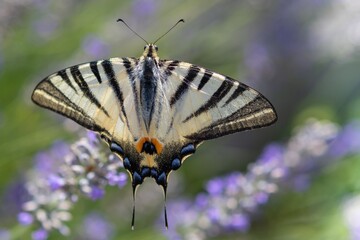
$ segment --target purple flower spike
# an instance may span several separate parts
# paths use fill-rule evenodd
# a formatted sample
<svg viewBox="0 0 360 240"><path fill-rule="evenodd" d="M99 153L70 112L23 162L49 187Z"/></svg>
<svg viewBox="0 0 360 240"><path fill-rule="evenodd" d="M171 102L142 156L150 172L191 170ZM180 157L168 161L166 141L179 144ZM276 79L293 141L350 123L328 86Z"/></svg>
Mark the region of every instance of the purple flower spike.
<svg viewBox="0 0 360 240"><path fill-rule="evenodd" d="M32 234L32 239L35 240L46 240L48 237L48 232L44 229L39 229L35 231Z"/></svg>
<svg viewBox="0 0 360 240"><path fill-rule="evenodd" d="M255 201L259 204L261 205L267 203L267 202L269 198L269 194L268 194L264 192L258 192L260 193L256 193L254 197Z"/></svg>
<svg viewBox="0 0 360 240"><path fill-rule="evenodd" d="M330 154L331 154L336 157L340 157L346 154L360 152L360 122L358 122L354 121L346 126L342 131L334 140L331 146Z"/></svg>
<svg viewBox="0 0 360 240"><path fill-rule="evenodd" d="M105 194L104 190L98 187L94 186L93 186L89 195L91 196L89 197L93 200L97 200L101 199L104 195Z"/></svg>
<svg viewBox="0 0 360 240"><path fill-rule="evenodd" d="M201 193L196 197L195 202L195 203L199 208L203 208L207 206L209 202L209 200L206 194L202 193Z"/></svg>
<svg viewBox="0 0 360 240"><path fill-rule="evenodd" d="M87 131L87 139L90 141L88 142L96 146L96 145L100 143L99 142L98 134L92 131Z"/></svg>
<svg viewBox="0 0 360 240"><path fill-rule="evenodd" d="M207 192L212 195L220 195L223 191L225 182L220 178L216 178L209 181L206 187Z"/></svg>
<svg viewBox="0 0 360 240"><path fill-rule="evenodd" d="M304 190L309 186L312 175L320 167L332 162L330 150L336 146L349 146L342 151L341 156L360 150L360 125L351 125L344 128L343 132L339 131L338 127L332 123L313 120L298 129L286 144L271 144L267 146L258 160L250 164L246 173L232 173L223 177L217 177L208 181L205 193L200 193L193 202L186 201L190 207L176 212L174 227L170 228L165 234L171 239L175 236L180 236L181 239L206 239L231 232L246 232L250 227L251 220L258 211L260 205L267 203L270 196L285 188L293 190ZM345 141L348 137L341 137L342 133L351 137L352 141ZM169 203L169 212L173 212L174 204ZM335 139L339 139L338 142L331 142Z"/></svg>
<svg viewBox="0 0 360 240"><path fill-rule="evenodd" d="M32 224L34 219L32 215L30 213L24 212L20 212L17 217L18 221L21 225L28 225Z"/></svg>
<svg viewBox="0 0 360 240"><path fill-rule="evenodd" d="M109 172L106 176L106 177L108 180L109 185L114 186L116 185L118 180L118 176L117 174L113 172Z"/></svg>
<svg viewBox="0 0 360 240"><path fill-rule="evenodd" d="M268 164L275 162L273 161L278 161L282 159L283 159L284 149L284 148L282 145L278 144L269 144L264 150L258 161L265 164L265 163L269 163Z"/></svg>
<svg viewBox="0 0 360 240"><path fill-rule="evenodd" d="M109 172L106 176L106 177L108 180L109 185L114 186L116 185L121 188L122 187L126 184L127 180L127 175L124 173L119 173Z"/></svg>
<svg viewBox="0 0 360 240"><path fill-rule="evenodd" d="M53 172L53 162L50 155L44 152L39 152L35 158L36 163L35 164L35 168L40 174L44 174L45 175L50 173Z"/></svg>
<svg viewBox="0 0 360 240"><path fill-rule="evenodd" d="M134 1L133 2L133 8L134 14L135 16L143 18L148 17L152 15L156 12L157 8L157 3L159 2L152 0L136 0Z"/></svg>
<svg viewBox="0 0 360 240"><path fill-rule="evenodd" d="M236 230L242 232L246 232L248 230L249 226L249 220L245 215L241 214L234 214L231 219L231 221L229 225L231 229Z"/></svg>
<svg viewBox="0 0 360 240"><path fill-rule="evenodd" d="M310 185L311 181L310 176L307 174L302 174L300 175L295 177L293 181L293 184L296 191L302 192L307 190Z"/></svg>
<svg viewBox="0 0 360 240"><path fill-rule="evenodd" d="M108 222L101 216L100 215L95 213L90 213L85 219L83 223L83 232L82 236L84 239L95 240L105 240L110 239L113 234L113 226Z"/></svg>
<svg viewBox="0 0 360 240"><path fill-rule="evenodd" d="M219 221L221 217L221 214L220 209L215 208L211 208L207 210L207 216L211 221L215 223Z"/></svg>
<svg viewBox="0 0 360 240"><path fill-rule="evenodd" d="M100 39L94 36L93 36L89 35L91 36L86 37L83 43L83 48L86 53L91 56L97 58L99 58L107 56L109 52L109 47Z"/></svg>
<svg viewBox="0 0 360 240"><path fill-rule="evenodd" d="M59 141L54 143L50 150L50 151L38 153L36 157L35 158L35 170L41 175L45 177L49 176L49 174L53 174L58 171L59 165L63 164L63 157L70 153L69 148L69 147L66 143Z"/></svg>
<svg viewBox="0 0 360 240"><path fill-rule="evenodd" d="M108 175L114 179L115 185L121 186L126 183L126 173L118 173L122 165L119 159L113 157L109 150L101 144L96 134L89 132L86 137L83 137L71 145L61 142L56 142L50 150L37 155L35 168L30 171L27 176L28 181L24 187L28 195L26 201L21 203L22 211L18 217L20 223L24 225L32 224L44 227L33 233L33 239L39 240L46 239L49 232L56 230L63 235L69 235L70 229L64 224L72 218L70 210L78 199L80 194L95 200L102 198L105 193L104 188L109 184Z"/></svg>
<svg viewBox="0 0 360 240"><path fill-rule="evenodd" d="M52 191L59 189L65 185L66 183L64 179L56 175L52 174L49 177L48 182L50 187Z"/></svg>

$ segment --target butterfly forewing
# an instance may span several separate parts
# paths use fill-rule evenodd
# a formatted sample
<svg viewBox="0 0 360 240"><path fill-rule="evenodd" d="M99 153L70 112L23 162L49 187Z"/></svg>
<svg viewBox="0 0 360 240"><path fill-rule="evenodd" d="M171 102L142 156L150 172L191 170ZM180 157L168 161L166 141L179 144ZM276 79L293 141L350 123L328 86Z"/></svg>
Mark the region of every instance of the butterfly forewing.
<svg viewBox="0 0 360 240"><path fill-rule="evenodd" d="M77 65L60 71L51 75L38 84L32 96L33 101L39 105L50 109L72 119L87 128L101 133L113 138L121 140L127 139L134 135L139 134L137 130L136 126L129 126L129 123L136 118L136 110L132 107L135 95L127 93L132 92L131 81L128 76L126 67L132 67L131 63L132 59L113 58L109 60L103 60ZM124 62L129 64L127 66Z"/></svg>
<svg viewBox="0 0 360 240"><path fill-rule="evenodd" d="M197 66L188 63L175 61L164 61L164 72L168 72L166 80L166 95L169 100L169 104L173 110L173 120L169 128L175 128L182 138L201 141L218 137L228 134L249 129L263 127L271 124L277 119L276 114L272 106L268 100L255 90L237 81L225 76Z"/></svg>

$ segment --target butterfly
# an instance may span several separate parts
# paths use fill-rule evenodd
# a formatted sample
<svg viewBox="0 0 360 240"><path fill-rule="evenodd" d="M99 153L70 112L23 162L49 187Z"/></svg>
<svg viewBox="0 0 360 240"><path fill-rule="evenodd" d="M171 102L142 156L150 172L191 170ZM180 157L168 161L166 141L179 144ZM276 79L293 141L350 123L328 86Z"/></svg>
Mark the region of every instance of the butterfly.
<svg viewBox="0 0 360 240"><path fill-rule="evenodd" d="M174 60L163 60L158 57L158 48L155 44L149 43L145 44L143 55L138 58L128 57L94 61L70 67L59 71L47 77L37 85L32 95L32 100L37 104L67 117L88 129L99 133L109 147L123 162L124 167L128 172L132 181L134 203L136 189L147 177L151 177L163 188L166 201L166 192L170 172L179 169L186 158L195 153L198 146L204 141L237 132L271 125L278 119L273 106L263 95L248 86L229 77L190 63ZM164 204L165 220L165 225L168 226L166 208ZM132 229L134 226L135 202L133 208Z"/></svg>

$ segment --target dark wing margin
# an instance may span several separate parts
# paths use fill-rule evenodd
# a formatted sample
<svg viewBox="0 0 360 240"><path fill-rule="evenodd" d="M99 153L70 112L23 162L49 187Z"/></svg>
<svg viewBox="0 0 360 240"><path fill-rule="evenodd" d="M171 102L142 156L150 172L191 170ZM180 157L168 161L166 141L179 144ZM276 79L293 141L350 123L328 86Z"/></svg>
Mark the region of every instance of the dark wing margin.
<svg viewBox="0 0 360 240"><path fill-rule="evenodd" d="M51 82L48 77L41 82L37 85L32 95L32 101L38 105L45 108L49 109L58 113L73 120L83 126L91 130L98 131L102 131L102 128L98 125L95 122L91 117L86 114L83 109L81 109L75 104L66 96Z"/></svg>
<svg viewBox="0 0 360 240"><path fill-rule="evenodd" d="M221 119L220 119L201 129L199 131L186 136L186 138L201 141L215 138L234 133L242 131L265 127L271 125L277 121L277 115L273 107L269 101L265 98L259 94L255 99L233 113Z"/></svg>

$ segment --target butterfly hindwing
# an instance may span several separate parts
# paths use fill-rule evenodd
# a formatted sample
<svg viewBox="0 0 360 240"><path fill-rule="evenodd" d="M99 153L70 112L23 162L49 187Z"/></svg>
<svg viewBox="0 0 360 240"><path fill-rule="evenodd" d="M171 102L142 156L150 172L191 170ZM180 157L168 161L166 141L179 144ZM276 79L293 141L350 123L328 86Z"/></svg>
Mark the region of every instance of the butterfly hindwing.
<svg viewBox="0 0 360 240"><path fill-rule="evenodd" d="M195 141L202 141L249 129L263 127L271 124L276 121L277 117L274 109L268 100L258 92L244 84L237 81L231 78L188 63L175 61L164 61L164 71L167 76L166 81L166 92L169 104L173 110L173 122L169 129L174 128L183 138Z"/></svg>

